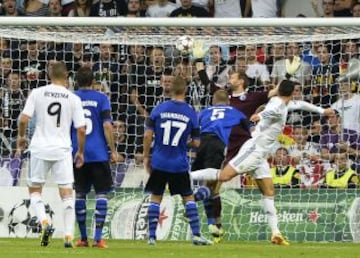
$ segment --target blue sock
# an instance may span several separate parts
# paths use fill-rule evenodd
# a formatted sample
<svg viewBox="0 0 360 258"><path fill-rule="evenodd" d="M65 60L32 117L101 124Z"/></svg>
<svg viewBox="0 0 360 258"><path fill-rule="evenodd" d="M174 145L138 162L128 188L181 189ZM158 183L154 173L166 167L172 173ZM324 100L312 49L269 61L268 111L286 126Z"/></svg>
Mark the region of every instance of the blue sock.
<svg viewBox="0 0 360 258"><path fill-rule="evenodd" d="M148 218L149 234L149 238L157 239L156 238L156 229L157 227L160 214L160 204L154 202L150 202L150 204L148 208Z"/></svg>
<svg viewBox="0 0 360 258"><path fill-rule="evenodd" d="M100 241L102 238L102 232L103 228L107 213L107 206L108 202L107 198L98 198L97 200L96 198L95 217L95 225L96 223L95 229L95 233L94 240L96 241Z"/></svg>
<svg viewBox="0 0 360 258"><path fill-rule="evenodd" d="M194 195L195 201L204 201L208 199L209 199L211 193L209 188L205 186L200 186L202 187L199 187Z"/></svg>
<svg viewBox="0 0 360 258"><path fill-rule="evenodd" d="M75 204L75 206L76 220L78 224L81 237L82 240L87 240L86 221L86 200L84 199L76 199Z"/></svg>
<svg viewBox="0 0 360 258"><path fill-rule="evenodd" d="M196 202L192 201L189 201L185 203L186 217L188 218L191 229L194 236L199 236L200 234L200 228L199 217Z"/></svg>
<svg viewBox="0 0 360 258"><path fill-rule="evenodd" d="M208 225L215 224L214 209L213 200L211 197L210 199L203 201L203 203L205 211L207 217L207 221Z"/></svg>

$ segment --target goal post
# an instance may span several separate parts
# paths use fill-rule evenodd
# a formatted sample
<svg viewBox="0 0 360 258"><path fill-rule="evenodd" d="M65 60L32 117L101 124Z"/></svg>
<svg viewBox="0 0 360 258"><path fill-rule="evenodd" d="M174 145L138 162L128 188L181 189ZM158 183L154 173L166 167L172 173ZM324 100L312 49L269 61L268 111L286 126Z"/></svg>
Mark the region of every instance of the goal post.
<svg viewBox="0 0 360 258"><path fill-rule="evenodd" d="M222 47L221 59L234 70L242 69L237 60L250 58L246 51L239 55L238 48L254 45L257 49L256 62L264 65L274 53L273 45L278 44L284 48L277 53L277 60L286 59L287 55L285 48L288 43L297 43L301 52L310 49L312 42L326 42L331 55L340 58L345 54L345 42L352 40L356 43L360 38L360 20L344 18L314 18L214 19L162 18L32 17L0 17L1 66L0 107L0 185L13 185L24 188L28 159L25 155L20 161L11 157L17 130L17 119L30 90L48 83L47 70L53 60L65 60L69 70L69 87L75 88L74 75L80 66L85 65L92 67L96 78L96 84L109 96L116 128L114 134L122 160L112 167L115 189L109 200L109 213L105 225L105 238L122 239L144 239L147 235L146 213L150 198L141 191L147 179L141 161L141 138L143 131L144 114L140 114L132 98L132 90L140 85L151 85L155 90L148 92L144 90L140 97L142 102L156 104L163 99L163 76L168 68L174 73L186 77L189 81L188 102L198 110L209 104L210 92L207 85L195 84L196 76L191 56L182 56L174 49L179 36L186 35L195 40L202 40L207 47L217 45ZM358 189L324 189L319 187L318 182L313 185L308 181L309 171L323 165L301 165L302 186L294 189L276 189L276 204L279 216L280 228L291 241L360 241L360 210ZM247 185L239 177L224 185L221 194L223 201L223 223L226 233L225 240L267 240L270 234L265 215L261 208L261 196L258 190ZM186 221L182 219L184 211L180 198L166 195L161 206L161 226L158 230L158 239L183 240L188 239L190 230ZM12 208L3 215L5 219L22 222L14 215L16 207L29 208L22 202L6 205ZM318 80L312 66L306 73L301 75L312 90ZM329 74L335 78L349 71L348 58L342 63L338 63L337 74ZM203 233L207 234L206 220L202 205L199 204ZM151 51L155 46L161 49L160 60L154 61ZM269 69L261 80L269 80L270 85L273 81L273 74ZM145 74L153 66L162 66L159 73ZM328 94L338 97L338 92L321 92L317 95ZM212 66L208 54L205 58L206 65ZM353 82L354 88L358 87L358 74ZM10 236L18 236L14 225ZM260 70L255 70L252 74L260 78ZM94 209L94 199L90 198L90 209ZM18 78L9 77L13 73L17 74ZM319 179L324 180L325 170ZM28 198L24 189L23 199ZM90 227L93 218L88 217ZM0 187L1 191L10 189ZM290 144L295 142L290 138Z"/></svg>

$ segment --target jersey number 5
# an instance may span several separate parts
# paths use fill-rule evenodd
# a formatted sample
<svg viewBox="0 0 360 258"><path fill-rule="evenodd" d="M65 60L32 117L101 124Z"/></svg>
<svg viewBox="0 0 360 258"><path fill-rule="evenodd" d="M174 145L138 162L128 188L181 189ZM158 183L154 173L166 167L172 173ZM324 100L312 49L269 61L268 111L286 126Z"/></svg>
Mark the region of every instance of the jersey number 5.
<svg viewBox="0 0 360 258"><path fill-rule="evenodd" d="M179 142L180 139L187 126L187 124L183 122L169 120L161 124L161 128L165 129L164 130L163 139L163 145L169 145L170 141L171 133L172 130L177 130L171 141L171 146L178 146Z"/></svg>
<svg viewBox="0 0 360 258"><path fill-rule="evenodd" d="M212 114L210 120L211 118L211 122L212 121L219 119L223 119L225 115L225 110L227 109L213 109Z"/></svg>

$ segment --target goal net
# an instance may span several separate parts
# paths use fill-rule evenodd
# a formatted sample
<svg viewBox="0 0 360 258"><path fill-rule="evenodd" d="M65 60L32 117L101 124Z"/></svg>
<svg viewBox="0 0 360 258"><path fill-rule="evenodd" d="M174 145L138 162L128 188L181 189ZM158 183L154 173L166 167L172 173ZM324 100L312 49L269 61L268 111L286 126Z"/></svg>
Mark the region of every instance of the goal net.
<svg viewBox="0 0 360 258"><path fill-rule="evenodd" d="M187 101L198 111L210 105L214 87L229 89L229 76L233 71L246 74L249 79L248 92L260 92L268 89L286 77L286 59L291 61L298 55L302 60L301 67L289 78L299 82L299 91L296 97L323 107L333 106L338 110L339 118L331 126L339 125L341 138L348 134L348 129L359 135L359 111L348 111L347 106L360 100L354 97L342 99L350 94L356 95L358 90L360 26L352 19L207 19L79 18L8 18L0 19L1 86L0 113L0 182L2 186L24 187L28 161L27 153L20 159L13 158L17 129L17 120L30 90L50 83L47 72L53 62L61 60L66 63L69 73L69 86L73 91L77 89L74 77L80 66L92 67L96 80L93 85L109 96L114 120L114 134L120 159L112 168L115 190L111 195L109 203L109 213L104 230L105 238L142 239L147 237L147 209L150 197L142 192L147 179L142 163L142 138L144 130L144 119L155 105L168 99L168 88L173 75L183 76L188 83ZM294 112L289 114L284 133L278 137L279 144L269 160L273 170L276 187L276 203L281 231L292 241L360 241L360 207L357 189L331 189L323 187L328 173L341 169L358 171L357 157L346 155L345 166L331 156L327 159L321 156L321 150L332 147L338 142L319 142L323 131L330 122L314 114L305 112ZM251 177L242 175L223 185L221 192L223 203L222 220L227 240L268 240L270 234L266 216L261 207L261 196ZM158 239L183 240L190 238L190 231L187 223L183 218L184 210L180 197L170 197L167 193L162 203L158 231ZM196 69L193 56L183 54L176 49L179 37L187 35L194 42L201 40L209 51L203 59L208 79L206 84ZM8 233L12 236L28 236L29 225L25 223L24 232L18 235L16 227L26 221L16 217L17 209L30 209L24 199L28 198L24 189L24 194L5 211L4 218L13 225ZM202 203L199 203L203 234L207 235L207 225ZM347 136L343 139L355 149L360 149L360 140ZM355 181L336 182L338 188L356 185ZM94 209L94 199L90 199L90 209ZM92 218L88 215L88 226L92 227ZM342 84L351 86L348 92ZM196 152L189 152L192 160ZM33 132L30 124L29 135ZM50 206L54 200L48 200ZM354 145L352 139L359 143Z"/></svg>

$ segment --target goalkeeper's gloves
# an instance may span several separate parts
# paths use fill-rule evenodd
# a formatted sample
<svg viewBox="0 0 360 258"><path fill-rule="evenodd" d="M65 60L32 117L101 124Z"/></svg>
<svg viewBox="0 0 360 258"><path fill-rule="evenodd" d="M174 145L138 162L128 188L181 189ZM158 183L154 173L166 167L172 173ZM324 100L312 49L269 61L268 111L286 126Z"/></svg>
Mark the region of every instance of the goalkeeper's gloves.
<svg viewBox="0 0 360 258"><path fill-rule="evenodd" d="M192 52L193 57L197 60L202 60L206 54L207 53L207 49L204 48L204 42L200 40L196 40L193 45Z"/></svg>
<svg viewBox="0 0 360 258"><path fill-rule="evenodd" d="M294 56L292 62L288 59L285 60L285 64L286 74L290 76L290 77L293 76L300 67L301 65L301 58L298 56Z"/></svg>

